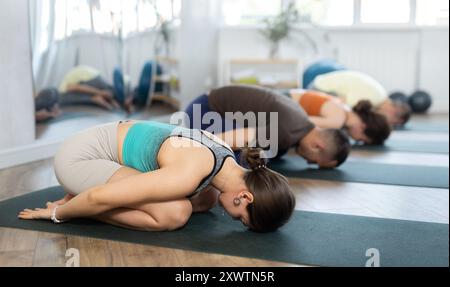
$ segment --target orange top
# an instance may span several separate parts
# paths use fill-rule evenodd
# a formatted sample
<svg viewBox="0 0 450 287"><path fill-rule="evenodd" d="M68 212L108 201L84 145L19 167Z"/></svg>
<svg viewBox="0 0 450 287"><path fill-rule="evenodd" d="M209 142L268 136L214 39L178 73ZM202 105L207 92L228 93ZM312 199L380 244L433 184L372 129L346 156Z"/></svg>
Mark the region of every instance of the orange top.
<svg viewBox="0 0 450 287"><path fill-rule="evenodd" d="M307 91L301 96L300 101L300 103L299 103L309 116L320 116L322 107L325 103L331 100L335 99L335 97L316 91Z"/></svg>

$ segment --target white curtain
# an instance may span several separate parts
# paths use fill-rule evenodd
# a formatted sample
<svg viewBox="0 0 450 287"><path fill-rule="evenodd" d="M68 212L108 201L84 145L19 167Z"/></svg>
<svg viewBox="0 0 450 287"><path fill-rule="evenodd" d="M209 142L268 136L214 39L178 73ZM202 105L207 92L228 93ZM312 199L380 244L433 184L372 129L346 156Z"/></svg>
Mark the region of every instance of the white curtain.
<svg viewBox="0 0 450 287"><path fill-rule="evenodd" d="M181 17L182 25L180 31L180 71L182 103L184 107L194 98L204 93L216 85L217 79L218 38L221 6L221 0L183 0Z"/></svg>
<svg viewBox="0 0 450 287"><path fill-rule="evenodd" d="M108 34L97 34L93 31L92 14L87 29L80 32L69 29L78 26L70 25L73 20L73 13L71 19L68 10L67 4L74 0L41 0L39 1L30 1L30 9L29 13L30 17L32 52L33 58L33 73L36 92L47 87L58 87L63 77L69 70L78 65L88 65L100 71L103 77L111 81L114 68L120 64L121 55L120 39L112 33ZM99 3L94 1L86 0L77 0L79 4L89 5L90 9L98 8ZM87 13L84 10L79 13ZM59 34L55 35L57 29Z"/></svg>

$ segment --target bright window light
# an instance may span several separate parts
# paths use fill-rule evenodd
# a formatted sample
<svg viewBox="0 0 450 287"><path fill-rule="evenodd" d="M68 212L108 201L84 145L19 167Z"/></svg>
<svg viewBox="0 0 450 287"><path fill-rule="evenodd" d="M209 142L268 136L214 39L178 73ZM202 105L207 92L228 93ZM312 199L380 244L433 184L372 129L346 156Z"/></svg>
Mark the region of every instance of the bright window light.
<svg viewBox="0 0 450 287"><path fill-rule="evenodd" d="M417 0L417 6L416 23L419 25L428 25L449 26L449 0Z"/></svg>
<svg viewBox="0 0 450 287"><path fill-rule="evenodd" d="M36 53L41 54L45 52L48 48L49 33L49 29L50 5L49 0L43 0L42 3L42 8L41 6L42 12L41 17L36 20L40 21L41 28L41 33L39 33L39 37L38 42L37 49Z"/></svg>
<svg viewBox="0 0 450 287"><path fill-rule="evenodd" d="M361 0L361 22L368 24L406 24L410 22L410 12L411 14L410 0Z"/></svg>
<svg viewBox="0 0 450 287"><path fill-rule="evenodd" d="M256 24L260 23L262 19L268 17L277 15L281 10L282 4L282 0L223 0L223 4L222 8L224 19L225 24L229 25L250 24Z"/></svg>
<svg viewBox="0 0 450 287"><path fill-rule="evenodd" d="M353 24L354 14L354 0L338 0L340 1L332 0L296 0L296 5L301 17L301 21L305 23L310 23L318 25L335 26L348 26Z"/></svg>
<svg viewBox="0 0 450 287"><path fill-rule="evenodd" d="M112 33L117 34L119 29L121 14L121 0L100 0L96 2L92 2L92 8L94 27L95 32L104 34L107 33Z"/></svg>
<svg viewBox="0 0 450 287"><path fill-rule="evenodd" d="M67 36L71 35L74 32L81 31L85 31L89 32L92 31L92 27L90 6L87 0L72 0L68 1L66 0L67 18Z"/></svg>

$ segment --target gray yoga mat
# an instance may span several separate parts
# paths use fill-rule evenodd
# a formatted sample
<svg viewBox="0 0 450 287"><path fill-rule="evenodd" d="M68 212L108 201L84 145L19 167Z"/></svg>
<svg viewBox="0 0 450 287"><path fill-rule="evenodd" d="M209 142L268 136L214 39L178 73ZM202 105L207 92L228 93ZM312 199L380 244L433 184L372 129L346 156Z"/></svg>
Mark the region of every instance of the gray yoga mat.
<svg viewBox="0 0 450 287"><path fill-rule="evenodd" d="M381 146L356 145L353 146L353 149L358 150L364 150L378 152L387 152L391 151L404 152L429 153L434 153L449 154L449 146L448 142L425 142L413 141L388 140L385 145Z"/></svg>
<svg viewBox="0 0 450 287"><path fill-rule="evenodd" d="M366 251L375 247L379 252L381 266L439 266L448 267L449 242L448 225L397 220L296 211L291 221L276 233L258 234L247 230L238 222L234 221L228 216L223 216L220 210L216 209L209 213L194 215L183 229L172 232L138 232L88 220L75 220L59 225L46 221L26 221L17 219L17 213L22 209L42 206L46 201L60 199L64 194L60 187L54 187L5 201L0 203L0 227L6 227L96 238L188 250L229 255L316 266L365 266L367 260Z"/></svg>
<svg viewBox="0 0 450 287"><path fill-rule="evenodd" d="M286 156L270 163L270 167L288 177L347 182L381 184L411 186L435 188L449 188L449 169L445 167L420 166L406 165L397 165L363 162L347 162L338 168L330 170L321 170L315 167L311 167L301 158L297 156Z"/></svg>
<svg viewBox="0 0 450 287"><path fill-rule="evenodd" d="M399 128L399 130L410 131L433 132L449 132L449 123L447 122L441 121L437 121L435 122L426 123L424 122L412 122L408 123L405 127L401 128Z"/></svg>

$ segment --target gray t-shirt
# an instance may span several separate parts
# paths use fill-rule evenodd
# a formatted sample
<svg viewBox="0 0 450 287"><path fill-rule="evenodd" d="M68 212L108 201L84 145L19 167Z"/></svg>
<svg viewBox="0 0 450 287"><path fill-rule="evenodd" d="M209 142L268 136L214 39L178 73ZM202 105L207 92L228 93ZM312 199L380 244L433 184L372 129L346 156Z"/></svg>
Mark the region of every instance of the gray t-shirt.
<svg viewBox="0 0 450 287"><path fill-rule="evenodd" d="M278 150L285 151L299 143L310 131L314 129L314 124L310 122L306 113L295 101L272 90L254 86L234 85L212 90L209 95L209 108L225 117L225 113L230 112L234 113L239 112L245 113L250 112L256 113L261 112L267 113L265 125L257 122L257 129L258 133L263 132L270 137L270 118L269 113L274 112L278 113ZM248 128L248 125L243 126Z"/></svg>

